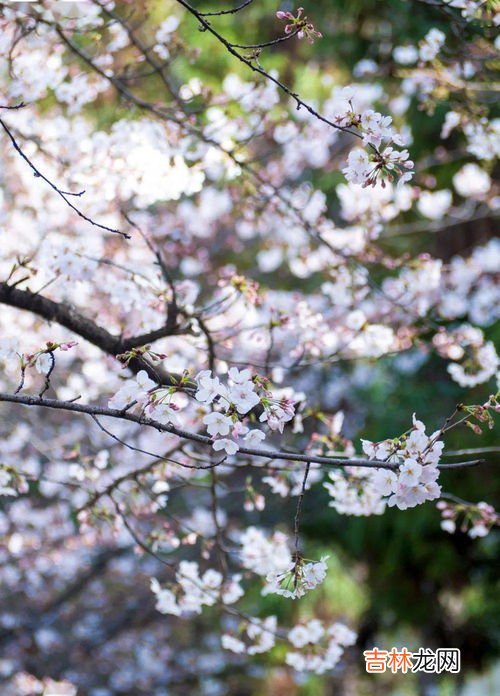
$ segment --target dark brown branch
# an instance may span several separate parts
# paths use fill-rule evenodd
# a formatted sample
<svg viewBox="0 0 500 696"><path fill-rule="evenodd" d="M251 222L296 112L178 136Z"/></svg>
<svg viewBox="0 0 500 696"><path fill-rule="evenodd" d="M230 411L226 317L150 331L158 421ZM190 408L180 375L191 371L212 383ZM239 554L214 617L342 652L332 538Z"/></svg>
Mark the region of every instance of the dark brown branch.
<svg viewBox="0 0 500 696"><path fill-rule="evenodd" d="M93 321L79 312L69 304L56 302L39 294L33 293L28 290L21 290L2 282L0 286L0 303L30 312L50 322L55 322L88 341L109 355L115 356L145 345L178 332L177 328L165 326L140 335L127 338L114 335L98 325ZM135 372L144 368L152 378L166 384L178 383L178 375L173 375L171 380L168 375L159 375L158 370L154 368L145 360L136 359L129 362L130 368Z"/></svg>
<svg viewBox="0 0 500 696"><path fill-rule="evenodd" d="M230 45L235 48L246 50L259 49L270 47L288 41L293 38L298 34L300 30L298 29L293 32L284 36L265 42L257 44L241 44L231 43Z"/></svg>
<svg viewBox="0 0 500 696"><path fill-rule="evenodd" d="M211 16L218 16L234 14L245 8L253 2L253 0L245 0L244 2L237 6L231 9L215 11L207 12L200 12L199 14L204 17Z"/></svg>
<svg viewBox="0 0 500 696"><path fill-rule="evenodd" d="M106 329L100 327L68 304L56 302L41 295L33 293L27 290L21 290L2 282L0 286L0 303L28 311L41 317L50 322L55 322L80 336L110 355L116 355L128 349L122 339L109 333Z"/></svg>

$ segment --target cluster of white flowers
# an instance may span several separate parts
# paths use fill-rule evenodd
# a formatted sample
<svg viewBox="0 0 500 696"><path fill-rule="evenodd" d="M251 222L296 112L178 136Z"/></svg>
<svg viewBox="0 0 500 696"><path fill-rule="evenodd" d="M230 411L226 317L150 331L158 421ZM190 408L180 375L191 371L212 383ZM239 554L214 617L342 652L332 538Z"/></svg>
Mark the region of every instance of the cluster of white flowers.
<svg viewBox="0 0 500 696"><path fill-rule="evenodd" d="M3 468L0 471L0 496L17 496L18 492L12 485L13 482L11 474Z"/></svg>
<svg viewBox="0 0 500 696"><path fill-rule="evenodd" d="M402 65L410 65L414 63L418 60L419 53L416 47L410 44L411 45L407 45L397 46L393 49L393 57L396 62Z"/></svg>
<svg viewBox="0 0 500 696"><path fill-rule="evenodd" d="M457 528L457 518L462 516L462 521L459 528L461 532L467 532L468 536L472 538L478 538L486 536L491 530L493 526L500 524L500 517L493 507L484 501L474 504L463 502L454 503L456 502L439 501L436 506L440 511L443 518L440 525L443 530L451 534L456 532Z"/></svg>
<svg viewBox="0 0 500 696"><path fill-rule="evenodd" d="M489 191L491 187L491 178L487 172L475 163L468 163L461 168L453 177L453 185L458 194L466 198L470 197L480 199L484 197Z"/></svg>
<svg viewBox="0 0 500 696"><path fill-rule="evenodd" d="M442 269L442 260L431 258L427 255L423 255L410 266L404 267L398 276L385 278L382 284L383 293L398 305L407 315L424 316L439 297Z"/></svg>
<svg viewBox="0 0 500 696"><path fill-rule="evenodd" d="M447 370L453 379L462 387L473 387L488 381L496 374L499 364L499 359L492 341L486 341L483 332L479 329L468 324L464 324L449 332L443 331L437 333L433 340L435 347L442 356L455 361L448 365Z"/></svg>
<svg viewBox="0 0 500 696"><path fill-rule="evenodd" d="M348 221L358 221L370 229L370 238L376 238L383 229L380 223L389 221L395 218L399 213L410 209L413 201L412 189L409 185L397 186L389 184L384 188L380 187L369 187L361 188L356 185L343 183L336 186L336 193L340 201L342 217Z"/></svg>
<svg viewBox="0 0 500 696"><path fill-rule="evenodd" d="M253 526L249 526L240 537L241 550L240 555L243 567L250 570L259 575L265 577L271 574L278 574L286 571L289 566L291 555L288 545L287 536L280 532L276 532L269 538L259 529Z"/></svg>
<svg viewBox="0 0 500 696"><path fill-rule="evenodd" d="M67 73L67 68L64 66L60 52L54 52L50 55L50 48L38 39L34 39L32 32L28 40L28 50L17 56L14 61L15 78L10 85L8 93L13 100L21 98L32 101L45 97L49 89L54 89L63 80ZM44 65L44 70L40 72L39 65Z"/></svg>
<svg viewBox="0 0 500 696"><path fill-rule="evenodd" d="M172 15L165 19L158 29L155 36L156 42L154 49L155 51L162 60L168 60L170 57L170 52L168 46L172 41L174 34L180 23L178 18Z"/></svg>
<svg viewBox="0 0 500 696"><path fill-rule="evenodd" d="M149 378L145 370L141 370L133 379L127 381L114 395L108 402L108 408L120 410L128 407L135 402L140 403L149 398L149 391L157 386L154 381Z"/></svg>
<svg viewBox="0 0 500 696"><path fill-rule="evenodd" d="M408 436L376 443L362 439L363 451L368 458L386 462L398 466L393 469L346 468L342 473L332 472L329 477L333 483L324 483L333 500L328 504L342 514L358 515L382 514L386 505L390 507L395 506L403 510L440 497L441 487L436 483L439 476L438 464L444 445L443 441L438 441L440 430L429 436L425 434L425 425L413 415L413 427Z"/></svg>
<svg viewBox="0 0 500 696"><path fill-rule="evenodd" d="M461 14L465 19L472 20L478 17L481 9L484 9L487 4L482 0L444 0L449 6L461 10Z"/></svg>
<svg viewBox="0 0 500 696"><path fill-rule="evenodd" d="M217 451L223 450L230 455L235 454L242 446L248 448L258 447L265 438L265 433L257 429L250 429L240 421L240 417L246 415L259 404L263 407L259 422L266 422L271 430L283 431L285 423L292 419L294 414L294 405L289 399L273 400L271 392L264 389L260 396L256 391L259 384L258 380L253 379L249 369L241 370L230 368L228 385L222 384L219 378L212 376L212 372L208 370L201 371L196 377L197 389L195 397L198 401L206 405L216 404L222 411L212 411L204 416L203 421L210 436L214 438L213 449Z"/></svg>
<svg viewBox="0 0 500 696"><path fill-rule="evenodd" d="M318 619L313 619L305 624L295 626L288 634L288 638L294 647L300 649L300 652L296 650L288 652L286 656L286 663L299 672L308 671L318 674L322 674L334 668L342 656L345 647L353 645L357 638L356 634L343 624L336 622L326 628Z"/></svg>
<svg viewBox="0 0 500 696"><path fill-rule="evenodd" d="M276 642L277 626L277 621L276 616L270 616L262 620L255 617L247 621L244 625L244 632L251 643L247 643L240 639L230 634L223 634L221 639L222 647L235 653L240 654L245 653L251 655L259 654L267 652L273 648Z"/></svg>
<svg viewBox="0 0 500 696"><path fill-rule="evenodd" d="M433 60L438 54L445 41L445 34L438 29L432 28L420 43L419 50L419 56L422 61L427 62Z"/></svg>
<svg viewBox="0 0 500 696"><path fill-rule="evenodd" d="M462 387L473 387L488 381L493 376L497 373L499 363L499 359L493 343L489 341L483 345L478 347L474 352L472 360L473 365L472 369L468 363L461 364L453 363L448 365L447 369L453 380L457 382Z"/></svg>
<svg viewBox="0 0 500 696"><path fill-rule="evenodd" d="M55 90L55 94L59 102L68 105L68 114L74 114L80 112L84 106L96 100L100 92L105 92L108 88L107 80L91 78L85 72L74 76L58 85Z"/></svg>
<svg viewBox="0 0 500 696"><path fill-rule="evenodd" d="M467 150L479 159L488 161L500 156L500 118L490 120L480 119L479 121L469 122L463 126L463 130L468 142Z"/></svg>
<svg viewBox="0 0 500 696"><path fill-rule="evenodd" d="M245 112L251 113L260 112L265 113L272 109L279 101L279 93L276 85L271 82L256 83L242 80L237 74L229 74L224 80L223 84L224 92L231 100L238 103L241 109ZM235 139L240 140L248 137L247 125L242 128L235 127L235 122L228 121L227 126L234 129L232 134ZM270 75L277 77L277 73L273 70Z"/></svg>
<svg viewBox="0 0 500 696"><path fill-rule="evenodd" d="M349 182L366 186L374 186L380 181L382 186L386 185L386 179L392 182L396 176L399 186L413 178L413 171L414 163L409 158L408 150L396 150L391 146L387 146L379 153L369 155L367 151L360 148L355 148L349 153L347 165L342 171Z"/></svg>
<svg viewBox="0 0 500 696"><path fill-rule="evenodd" d="M196 399L204 403L209 404L213 402L216 397L220 397L218 401L223 400L236 409L237 412L242 415L246 414L260 402L260 398L255 391L255 384L251 378L251 374L249 370L239 370L236 368L229 369L229 386L226 386L221 383L218 377L212 377L211 371L205 370L199 373L196 378L198 385L198 389L196 393ZM217 435L215 431L212 435Z"/></svg>
<svg viewBox="0 0 500 696"><path fill-rule="evenodd" d="M328 474L330 481L324 483L324 487L328 490L330 496L329 507L333 508L340 514L359 516L365 516L382 514L385 510L386 505L378 490L372 482L373 474L364 468L346 467L341 471L332 471Z"/></svg>
<svg viewBox="0 0 500 696"><path fill-rule="evenodd" d="M6 691L9 695L14 693L18 696L29 696L33 694L44 696L77 696L79 688L67 680L60 680L56 681L48 677L38 678L27 672L18 672L14 677L13 682L16 692Z"/></svg>
<svg viewBox="0 0 500 696"><path fill-rule="evenodd" d="M334 122L341 127L354 129L361 135L363 144L372 147L372 154L361 148L355 148L349 153L347 165L342 171L349 182L366 186L375 186L379 180L385 187L387 178L390 182L396 177L401 185L412 178L414 164L409 158L408 150L397 151L393 146L403 146L404 142L402 136L393 130L391 116L385 116L371 108L361 108L357 101L360 97L354 87L345 87L341 91L332 110Z"/></svg>
<svg viewBox="0 0 500 696"><path fill-rule="evenodd" d="M148 416L162 424L178 424L177 414L186 404L186 398L184 394L180 393L173 388L160 387L150 378L145 370L141 370L131 379L127 380L108 402L109 408L119 410L127 409L133 406L137 406L143 409Z"/></svg>
<svg viewBox="0 0 500 696"><path fill-rule="evenodd" d="M391 126L392 120L391 116L383 116L382 114L371 109L367 109L361 113L360 122L363 144L368 145L372 144L378 149L383 141L393 140L396 143L395 135Z"/></svg>
<svg viewBox="0 0 500 696"><path fill-rule="evenodd" d="M493 239L485 245L476 248L470 257L466 258L459 256L453 257L444 274L438 306L438 310L441 316L447 319L454 319L459 317L466 316L475 324L486 326L493 324L500 316L500 287L496 279L496 274L500 265L500 240Z"/></svg>
<svg viewBox="0 0 500 696"><path fill-rule="evenodd" d="M452 192L446 189L435 191L423 191L418 198L417 207L420 213L431 220L441 220L448 212L452 203Z"/></svg>
<svg viewBox="0 0 500 696"><path fill-rule="evenodd" d="M9 373L16 374L20 369L22 372L22 384L25 384L26 370L34 367L37 373L46 377L50 375L55 366L55 362L54 351L59 350L64 352L69 350L78 343L72 341L60 343L54 343L48 340L42 348L31 353L22 353L20 348L18 339L11 337L6 337L0 340L0 361Z"/></svg>
<svg viewBox="0 0 500 696"><path fill-rule="evenodd" d="M262 481L268 485L273 493L282 497L295 496L299 495L302 491L304 480L304 473L303 468L289 469L289 462L281 463L278 459L274 464L277 470L268 475L263 477ZM308 477L305 486L305 490L309 490L311 486L322 478L322 474L320 466L316 464L311 464ZM297 420L300 424L300 417L295 419L295 424L294 433L302 431L297 428Z"/></svg>
<svg viewBox="0 0 500 696"><path fill-rule="evenodd" d="M407 437L398 441L388 440L378 443L363 440L363 451L369 458L381 460L400 464L397 473L391 470L380 469L373 475L373 484L383 498L388 496L387 504L403 510L440 497L441 487L436 483L439 476L438 464L444 446L443 442L437 439L440 434L439 430L429 436L425 434L425 425L413 415L413 427Z"/></svg>
<svg viewBox="0 0 500 696"><path fill-rule="evenodd" d="M303 559L291 560L288 566L284 571L269 573L266 577L267 585L265 589L265 594L270 593L274 593L289 598L295 599L304 596L308 591L313 589L325 580L327 572L327 562L328 556L324 556L317 562L312 561L306 562Z"/></svg>
<svg viewBox="0 0 500 696"><path fill-rule="evenodd" d="M287 652L286 663L299 672L312 672L318 674L322 674L334 668L340 659L346 647L354 645L357 635L342 623L336 622L328 626L317 619L312 619L306 623L295 625L286 636L287 640L295 649ZM222 636L222 647L236 653L253 655L269 651L275 646L277 637L281 637L278 632L277 620L275 616L270 616L262 620L255 618L246 621L240 629L238 637L227 633Z"/></svg>
<svg viewBox="0 0 500 696"><path fill-rule="evenodd" d="M225 582L221 573L213 569L208 569L200 576L198 563L189 561L181 561L176 572L176 581L178 588L178 592L162 587L156 578L151 578L151 589L156 596L156 608L160 613L180 616L186 613L201 613L203 606L212 606L219 602L227 605L235 603L243 596L244 592L240 584L241 576L236 574L229 580Z"/></svg>
<svg viewBox="0 0 500 696"><path fill-rule="evenodd" d="M267 579L262 591L263 595L275 593L288 598L299 598L324 581L327 570L327 556L323 557L318 561L306 561L302 559L292 558L286 536L280 532L276 532L269 538L259 529L253 526L246 529L240 538L241 548L240 556L243 567Z"/></svg>

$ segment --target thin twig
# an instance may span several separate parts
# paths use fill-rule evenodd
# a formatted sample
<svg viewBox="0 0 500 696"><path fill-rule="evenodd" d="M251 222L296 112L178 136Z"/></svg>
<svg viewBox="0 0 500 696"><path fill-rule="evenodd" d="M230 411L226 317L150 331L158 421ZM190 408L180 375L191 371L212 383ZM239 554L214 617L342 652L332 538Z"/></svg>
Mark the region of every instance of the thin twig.
<svg viewBox="0 0 500 696"><path fill-rule="evenodd" d="M211 16L218 16L234 14L245 8L253 2L253 0L246 0L236 7L231 9L215 11L207 12L200 12L199 14L204 17Z"/></svg>
<svg viewBox="0 0 500 696"><path fill-rule="evenodd" d="M299 542L300 520L303 502L305 494L307 481L310 469L310 461L306 465L300 493L298 498L295 517L294 520L294 542L295 556L297 561L299 554Z"/></svg>
<svg viewBox="0 0 500 696"><path fill-rule="evenodd" d="M77 215L94 226L103 230L118 234L127 239L131 238L129 235L121 231L96 222L79 210L68 198L70 196L81 197L86 191L75 193L67 192L62 190L43 174L39 170L24 153L9 128L1 118L0 124L9 138L15 150L33 171L35 177L40 178L48 184L65 202Z"/></svg>

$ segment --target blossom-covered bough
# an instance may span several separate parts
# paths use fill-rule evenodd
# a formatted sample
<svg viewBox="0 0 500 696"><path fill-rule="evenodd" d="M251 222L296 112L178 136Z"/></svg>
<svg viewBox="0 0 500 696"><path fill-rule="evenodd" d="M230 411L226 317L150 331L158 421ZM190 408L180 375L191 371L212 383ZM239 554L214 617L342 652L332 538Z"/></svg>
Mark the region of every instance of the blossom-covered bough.
<svg viewBox="0 0 500 696"><path fill-rule="evenodd" d="M328 578L328 555L312 559L300 534L303 509L317 499L344 515L369 516L437 501L443 531L483 537L499 522L493 506L483 501L466 501L441 489L440 471L481 465L491 449L479 447L457 459L445 449L448 431L465 426L480 434L500 408L489 383L498 370L498 356L486 332L498 317L498 242L492 239L450 259L392 254L382 242L390 236L497 216L499 196L490 172L498 146L498 119L490 119L486 106L471 110L476 92L487 90L494 11L480 2L437 2L453 23L476 23L479 37L467 62L435 27L418 44L393 47L399 96L386 95L369 79L378 66L361 63L353 85L326 75L321 103L304 98L265 62L290 42L320 40L321 34L302 8L276 11L276 38L247 44L232 42L218 23L256 8L258 0L248 0L231 9L202 11L184 0L137 18L126 2L0 4L1 151L0 238L0 394L3 441L0 450L0 526L7 542L0 555L1 575L13 608L0 615L5 694L29 694L56 679L63 694L75 693L71 682L93 694L150 692L228 669L247 670L253 656L273 651L292 674L333 671L357 637L341 616L301 614L301 600ZM428 423L424 414L408 414L408 430L378 442L348 439L350 407L340 400L383 358L408 359L411 372L432 354L446 361L448 376L464 389L484 385L484 399L467 394L443 423ZM436 190L432 162L411 161L412 132L405 119L413 100L430 113L439 100L449 105L442 131L443 143L461 131L465 152L448 188ZM179 658L186 646L162 614L191 621L208 612L211 619L193 662ZM205 81L204 52L217 49L230 66L217 90ZM334 188L339 212L334 217L317 173L345 175ZM295 626L266 609L291 600L298 606ZM184 39L194 23L200 30L200 49ZM89 670L91 651L103 653L101 671Z"/></svg>

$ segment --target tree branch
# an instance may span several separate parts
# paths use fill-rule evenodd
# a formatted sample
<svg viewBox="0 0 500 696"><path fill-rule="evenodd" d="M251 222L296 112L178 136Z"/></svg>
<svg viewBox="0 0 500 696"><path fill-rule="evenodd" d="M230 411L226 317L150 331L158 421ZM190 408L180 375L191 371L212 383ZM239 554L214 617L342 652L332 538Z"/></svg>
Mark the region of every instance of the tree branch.
<svg viewBox="0 0 500 696"><path fill-rule="evenodd" d="M78 209L67 197L81 197L86 191L75 193L62 190L42 173L25 154L17 142L12 132L2 119L0 119L0 124L10 140L12 145L21 158L26 162L33 172L35 177L43 179L65 202L79 217L97 228L120 235L126 239L130 239L130 235L114 228L104 225L93 220ZM19 106L15 108L21 108Z"/></svg>
<svg viewBox="0 0 500 696"><path fill-rule="evenodd" d="M169 424L164 424L147 417L130 413L126 411L51 399L45 399L30 395L19 395L7 393L0 393L0 402L16 403L27 406L34 406L86 414L92 416L107 416L112 418L124 420L148 427L208 446L212 446L213 440L209 437L181 429ZM399 469L399 464L376 460L371 460L360 458L340 458L294 453L278 450L269 450L240 447L239 453L266 459L314 463L328 466L341 467L350 467L381 468L395 470ZM466 462L459 462L451 464L440 465L441 468L454 468L478 465L484 460L473 460Z"/></svg>
<svg viewBox="0 0 500 696"><path fill-rule="evenodd" d="M143 346L165 337L179 333L179 327L164 326L146 333L128 338L124 338L112 334L78 311L67 303L54 301L41 295L25 290L21 290L2 282L0 286L0 303L16 308L26 310L51 322L55 322L88 341L109 355L116 356L138 347ZM145 369L152 378L163 384L170 384L178 382L180 376L163 374L144 359L130 360L129 366L134 372Z"/></svg>
<svg viewBox="0 0 500 696"><path fill-rule="evenodd" d="M215 37L228 51L232 55L252 70L262 76L267 80L275 84L280 90L294 101L298 109L303 108L317 119L325 123L336 130L348 133L359 138L363 137L359 133L346 126L342 126L327 118L321 114L308 103L304 101L286 85L278 79L257 65L251 58L247 58L238 52L233 44L211 26L210 22L205 19L203 14L199 12L185 0L178 0L176 1L197 19L201 26L201 31L207 31Z"/></svg>

